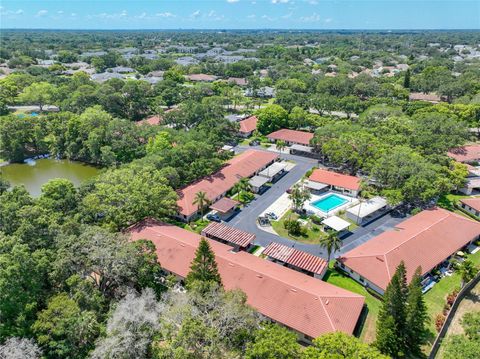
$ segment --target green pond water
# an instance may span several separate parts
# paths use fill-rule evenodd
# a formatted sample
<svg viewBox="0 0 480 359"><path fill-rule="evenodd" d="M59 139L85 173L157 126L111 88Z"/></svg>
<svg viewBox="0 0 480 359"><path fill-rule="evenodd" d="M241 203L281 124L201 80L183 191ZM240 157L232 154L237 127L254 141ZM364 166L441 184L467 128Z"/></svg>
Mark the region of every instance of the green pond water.
<svg viewBox="0 0 480 359"><path fill-rule="evenodd" d="M37 197L40 195L42 185L54 178L65 178L71 181L74 185L78 187L80 183L96 175L100 169L78 162L65 160L47 159L39 159L37 160L32 160L27 163L17 164L10 164L0 167L0 176L8 180L12 186L22 185L23 184L32 196Z"/></svg>

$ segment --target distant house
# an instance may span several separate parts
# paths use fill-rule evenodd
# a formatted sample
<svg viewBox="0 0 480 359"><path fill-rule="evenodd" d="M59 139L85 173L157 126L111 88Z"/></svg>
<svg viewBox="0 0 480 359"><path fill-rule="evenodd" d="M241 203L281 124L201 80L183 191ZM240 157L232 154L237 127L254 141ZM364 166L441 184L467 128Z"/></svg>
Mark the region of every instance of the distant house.
<svg viewBox="0 0 480 359"><path fill-rule="evenodd" d="M118 66L117 66L112 68L107 69L107 72L122 73L120 74L128 73L132 73L136 71L132 68L130 67Z"/></svg>
<svg viewBox="0 0 480 359"><path fill-rule="evenodd" d="M417 92L413 92L409 94L409 100L412 101L423 101L435 104L441 102L441 97L434 93L426 93L428 94Z"/></svg>
<svg viewBox="0 0 480 359"><path fill-rule="evenodd" d="M175 63L182 66L187 66L197 64L200 62L198 60L194 58L189 56L184 56L186 57L180 57L175 60Z"/></svg>
<svg viewBox="0 0 480 359"><path fill-rule="evenodd" d="M101 73L91 74L91 80L97 82L104 82L114 78L119 79L125 79L125 76L121 74L112 72L105 72Z"/></svg>
<svg viewBox="0 0 480 359"><path fill-rule="evenodd" d="M357 197L360 191L360 187L361 179L357 177L338 173L322 169L315 169L310 176L306 186L312 190L318 193L327 190L333 190L350 196Z"/></svg>
<svg viewBox="0 0 480 359"><path fill-rule="evenodd" d="M246 86L247 84L247 80L244 78L229 77L227 80L229 83L233 83L239 86Z"/></svg>
<svg viewBox="0 0 480 359"><path fill-rule="evenodd" d="M183 221L189 221L197 217L200 211L197 204L194 204L195 196L198 192L205 192L208 200L213 203L224 197L226 194L240 179L252 177L277 160L279 156L275 153L251 149L229 160L225 166L217 172L198 181L178 191L179 198L177 204L179 211L177 217Z"/></svg>
<svg viewBox="0 0 480 359"><path fill-rule="evenodd" d="M242 137L250 137L257 127L258 119L256 116L251 116L247 118L240 121L239 122L240 127L239 132Z"/></svg>
<svg viewBox="0 0 480 359"><path fill-rule="evenodd" d="M474 197L470 198L465 198L460 200L460 207L472 214L478 217L480 217L480 197Z"/></svg>
<svg viewBox="0 0 480 359"><path fill-rule="evenodd" d="M250 97L270 98L274 98L276 96L276 92L274 88L272 87L266 86L260 88L256 90L249 88L245 91L245 96Z"/></svg>
<svg viewBox="0 0 480 359"><path fill-rule="evenodd" d="M433 269L448 259L458 251L467 246L478 238L480 234L480 223L440 208L425 210L399 224L392 230L386 231L343 255L337 259L337 265L351 277L365 286L370 288L383 295L387 286L401 261L405 262L407 280L410 281L416 269L420 266L424 277Z"/></svg>
<svg viewBox="0 0 480 359"><path fill-rule="evenodd" d="M189 81L198 82L212 82L216 80L217 78L217 77L213 75L203 74L192 74L190 75L186 75L186 77Z"/></svg>
<svg viewBox="0 0 480 359"><path fill-rule="evenodd" d="M304 131L300 131L288 129L281 129L271 133L267 135L268 139L273 142L280 140L284 141L288 145L292 145L296 144L303 145L309 145L312 138L313 138L314 134L309 132Z"/></svg>
<svg viewBox="0 0 480 359"><path fill-rule="evenodd" d="M309 342L322 334L339 331L349 334L353 333L363 309L365 298L362 296L293 270L260 258L244 251L233 252L231 246L211 239L207 239L214 254L223 286L226 290L239 289L245 293L247 304L251 306L266 318L285 326L296 332L300 341ZM151 219L147 219L127 229L133 241L143 239L151 240L155 246L158 260L165 272L173 274L180 279L184 279L190 271L190 266L201 238L200 235L172 225L166 224Z"/></svg>

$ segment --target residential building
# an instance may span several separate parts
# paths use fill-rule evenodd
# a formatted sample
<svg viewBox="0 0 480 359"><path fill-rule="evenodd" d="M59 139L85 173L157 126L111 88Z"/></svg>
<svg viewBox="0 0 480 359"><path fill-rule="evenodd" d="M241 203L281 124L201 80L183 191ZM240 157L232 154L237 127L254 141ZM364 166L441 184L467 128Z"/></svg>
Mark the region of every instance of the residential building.
<svg viewBox="0 0 480 359"><path fill-rule="evenodd" d="M468 145L451 149L448 151L447 155L457 161L462 163L475 164L480 162L480 145L477 144L473 145Z"/></svg>
<svg viewBox="0 0 480 359"><path fill-rule="evenodd" d="M458 251L467 246L478 238L480 234L480 223L441 208L434 208L421 212L398 224L394 229L386 231L343 255L337 259L337 266L344 270L348 275L365 286L370 288L383 295L387 286L401 261L405 262L407 279L408 283L413 276L416 269L421 266L422 275L426 276L430 271L448 259Z"/></svg>
<svg viewBox="0 0 480 359"><path fill-rule="evenodd" d="M307 188L309 188L314 191L318 193L327 190L333 190L350 196L357 197L360 191L360 187L361 179L355 176L346 175L323 169L315 169L310 176L306 184Z"/></svg>
<svg viewBox="0 0 480 359"><path fill-rule="evenodd" d="M226 194L240 179L252 177L277 160L279 156L276 153L251 149L244 152L228 161L224 167L215 173L188 186L178 191L179 197L177 204L179 208L178 219L185 221L189 221L195 218L199 213L199 209L197 205L193 203L198 192L205 192L209 201L213 203L224 197Z"/></svg>
<svg viewBox="0 0 480 359"><path fill-rule="evenodd" d="M409 96L409 100L412 101L422 101L429 102L435 104L440 102L441 100L440 96L434 93L426 93L428 94L416 92L412 92Z"/></svg>
<svg viewBox="0 0 480 359"><path fill-rule="evenodd" d="M206 228L202 230L201 235L207 238L213 239L220 242L232 246L234 251L247 250L256 238L255 234L250 233L234 228L222 223L215 222L211 222Z"/></svg>
<svg viewBox="0 0 480 359"><path fill-rule="evenodd" d="M231 246L207 239L214 254L223 285L226 290L241 289L246 295L248 303L266 318L285 326L298 333L300 340L308 342L323 334L338 331L353 334L364 305L364 297L301 273L260 258L244 251L234 252ZM190 267L201 236L197 234L171 225L147 219L128 229L132 240L147 239L152 241L155 246L158 260L165 272L176 275L180 279L185 278L190 271Z"/></svg>
<svg viewBox="0 0 480 359"><path fill-rule="evenodd" d="M203 74L190 74L192 75L188 75L184 76L190 81L199 82L212 82L216 80L217 78L217 77L213 75Z"/></svg>
<svg viewBox="0 0 480 359"><path fill-rule="evenodd" d="M270 141L274 142L280 140L285 142L288 146L296 144L300 145L304 145L309 146L310 142L314 135L313 133L288 129L280 129L280 130L270 133L267 137Z"/></svg>
<svg viewBox="0 0 480 359"><path fill-rule="evenodd" d="M243 137L250 137L257 128L258 118L255 116L251 116L247 118L240 121L239 122L240 127L239 132L239 134Z"/></svg>
<svg viewBox="0 0 480 359"><path fill-rule="evenodd" d="M460 207L464 209L466 211L477 217L480 217L480 197L472 197L470 198L464 198L460 200Z"/></svg>

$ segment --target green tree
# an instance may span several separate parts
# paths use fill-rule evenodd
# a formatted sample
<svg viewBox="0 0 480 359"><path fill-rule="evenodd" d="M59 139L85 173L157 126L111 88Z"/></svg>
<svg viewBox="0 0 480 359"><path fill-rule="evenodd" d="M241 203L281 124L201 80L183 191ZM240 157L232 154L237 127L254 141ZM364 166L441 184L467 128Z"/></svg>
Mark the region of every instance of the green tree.
<svg viewBox="0 0 480 359"><path fill-rule="evenodd" d="M196 193L194 199L193 204L197 205L201 213L202 218L203 217L205 209L205 207L209 205L210 202L205 191L200 191Z"/></svg>
<svg viewBox="0 0 480 359"><path fill-rule="evenodd" d="M406 282L406 270L403 260L397 268L390 282L387 287L383 297L384 299L377 321L377 332L376 345L382 353L396 358L405 356L408 350L406 349L407 317L406 305L408 294L408 288Z"/></svg>
<svg viewBox="0 0 480 359"><path fill-rule="evenodd" d="M374 347L362 342L358 339L341 332L335 332L333 333L325 334L313 340L313 345L306 348L303 352L301 356L302 359L329 359L333 358L364 359L388 359L389 357L382 354Z"/></svg>
<svg viewBox="0 0 480 359"><path fill-rule="evenodd" d="M268 134L272 132L276 131L282 128L288 128L288 112L282 107L280 105L272 104L258 110L257 115L258 121L257 128L260 133L264 134Z"/></svg>
<svg viewBox="0 0 480 359"><path fill-rule="evenodd" d="M305 202L311 198L311 194L309 190L304 186L304 183L298 183L291 187L291 192L288 197L292 202L293 207L296 212L301 211Z"/></svg>
<svg viewBox="0 0 480 359"><path fill-rule="evenodd" d="M66 179L57 178L59 179L52 179L42 186L41 191L42 193L39 199L39 204L45 208L66 214L75 209L77 204L76 190L72 182Z"/></svg>
<svg viewBox="0 0 480 359"><path fill-rule="evenodd" d="M245 354L245 359L296 359L300 358L301 348L297 341L297 337L294 332L287 329L276 324L268 324L256 331L254 339L247 347Z"/></svg>
<svg viewBox="0 0 480 359"><path fill-rule="evenodd" d="M47 82L38 82L32 84L24 89L23 91L19 96L19 100L27 104L31 104L39 106L40 111L43 111L43 107L47 104L53 104L54 98L56 94L57 90L55 86Z"/></svg>
<svg viewBox="0 0 480 359"><path fill-rule="evenodd" d="M50 258L48 254L45 250L41 250L32 252L26 244L20 243L19 238L6 236L0 232L0 341L12 336L28 336L30 333L30 326L34 321L36 312L41 305L49 284L48 276L48 272L50 268Z"/></svg>
<svg viewBox="0 0 480 359"><path fill-rule="evenodd" d="M215 259L215 255L211 248L209 242L203 236L200 240L199 245L196 251L195 257L192 262L190 267L190 271L185 280L188 286L195 285L196 282L207 285L214 283L221 284L221 279Z"/></svg>
<svg viewBox="0 0 480 359"><path fill-rule="evenodd" d="M421 356L422 351L421 346L426 342L427 332L426 323L428 319L427 307L424 301L422 290L422 272L420 267L416 270L408 287L408 293L406 307L406 326L407 330L406 335L406 345L408 352L415 356Z"/></svg>
<svg viewBox="0 0 480 359"><path fill-rule="evenodd" d="M93 346L95 338L98 336L100 329L95 313L90 311L82 311L76 302L68 297L67 293L60 293L49 300L47 308L39 313L37 319L32 327L38 342L44 349L48 356L59 358L84 358L88 352Z"/></svg>
<svg viewBox="0 0 480 359"><path fill-rule="evenodd" d="M162 151L171 147L171 139L169 133L165 131L160 131L162 132L157 133L155 137L153 137L149 138L146 148L147 155L148 154L160 154Z"/></svg>
<svg viewBox="0 0 480 359"><path fill-rule="evenodd" d="M410 87L410 83L411 73L410 69L407 69L405 73L404 78L403 87L407 89L411 88Z"/></svg>
<svg viewBox="0 0 480 359"><path fill-rule="evenodd" d="M319 243L320 247L325 248L327 252L327 263L331 262L330 261L331 254L341 249L342 241L338 236L338 235L335 231L331 231L327 233L327 236L322 236L319 241Z"/></svg>
<svg viewBox="0 0 480 359"><path fill-rule="evenodd" d="M277 140L275 144L276 144L276 148L280 153L280 154L285 150L286 146L286 142L282 140Z"/></svg>
<svg viewBox="0 0 480 359"><path fill-rule="evenodd" d="M464 261L459 264L458 263L457 269L460 274L461 278L461 285L462 287L471 280L473 279L478 272L478 269L472 261L468 259L465 259Z"/></svg>
<svg viewBox="0 0 480 359"><path fill-rule="evenodd" d="M135 167L130 166L117 169L112 169L96 177L91 187L84 195L81 205L81 211L87 221L97 222L114 229L124 228L146 217L164 218L175 213L177 196L163 176L161 172L150 167Z"/></svg>

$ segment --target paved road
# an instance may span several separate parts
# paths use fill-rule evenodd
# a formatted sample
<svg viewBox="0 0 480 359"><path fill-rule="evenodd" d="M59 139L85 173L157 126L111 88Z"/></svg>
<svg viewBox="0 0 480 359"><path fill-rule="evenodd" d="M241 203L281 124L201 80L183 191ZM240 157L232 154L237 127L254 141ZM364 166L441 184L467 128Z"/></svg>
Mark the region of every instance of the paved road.
<svg viewBox="0 0 480 359"><path fill-rule="evenodd" d="M317 160L307 158L283 153L281 157L295 162L296 166L292 168L289 172L263 194L255 199L251 202L235 216L228 221L228 224L236 228L255 234L256 236L255 244L266 247L272 242L280 243L290 247L296 248L320 257L327 258L327 254L325 250L316 244L308 244L289 239L260 229L257 225L257 218L262 213L288 189L295 183L301 179L305 172L314 166L320 166ZM338 256L368 241L368 240L393 227L405 218L396 212L387 213L387 214L367 225L363 227L359 227L355 232L343 238L343 247L337 252L332 256ZM249 148L253 148L266 151L260 146L253 147L247 146L237 146L235 149L237 153L242 152Z"/></svg>
<svg viewBox="0 0 480 359"><path fill-rule="evenodd" d="M302 243L264 231L257 227L257 218L263 212L289 188L303 177L305 173L314 166L318 166L318 161L313 159L305 158L284 153L280 155L284 159L292 160L297 164L289 172L264 193L251 202L234 217L229 220L228 224L239 229L256 234L255 244L266 246L272 242L276 242L302 250L317 255L321 255L321 251L318 245L308 244ZM239 152L252 147L244 146L240 146L235 149ZM259 146L254 148L264 150Z"/></svg>

